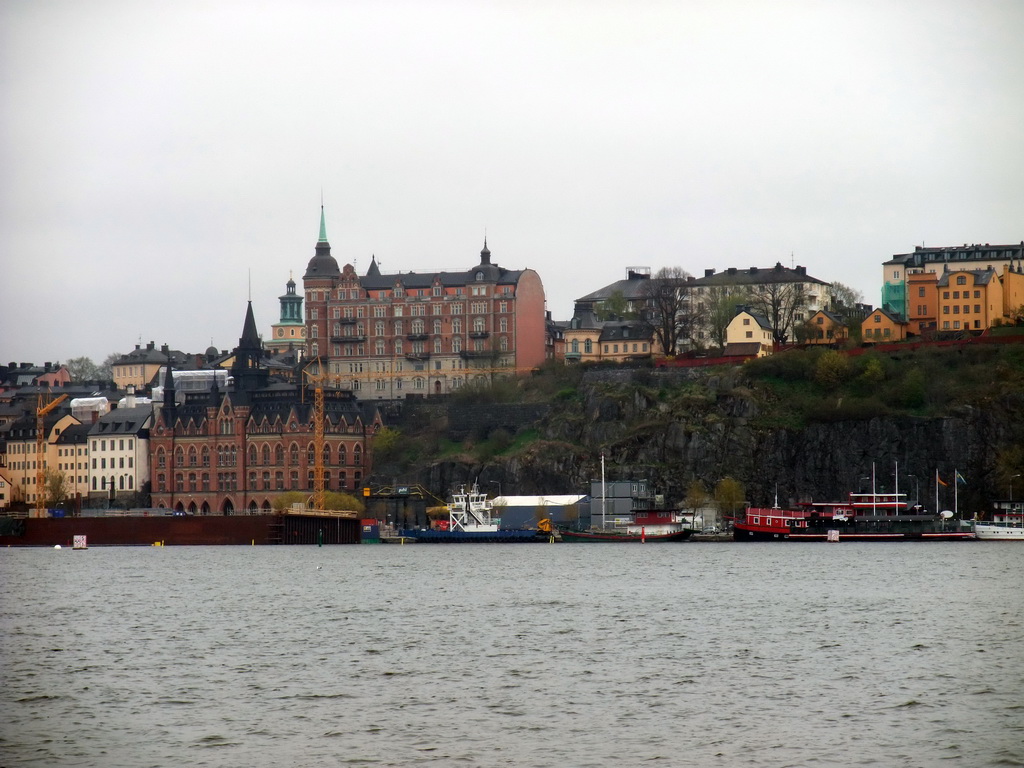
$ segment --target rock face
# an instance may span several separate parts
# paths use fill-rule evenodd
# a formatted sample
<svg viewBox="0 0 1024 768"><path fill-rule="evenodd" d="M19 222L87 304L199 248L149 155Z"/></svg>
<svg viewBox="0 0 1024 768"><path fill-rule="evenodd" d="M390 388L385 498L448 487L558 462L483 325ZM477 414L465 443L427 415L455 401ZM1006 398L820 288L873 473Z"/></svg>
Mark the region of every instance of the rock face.
<svg viewBox="0 0 1024 768"><path fill-rule="evenodd" d="M484 434L491 428L533 427L543 436L520 451L481 462L441 461L419 468L418 482L441 491L463 482L500 483L505 493L526 494L586 493L591 480L600 476L600 452L606 455L606 476L610 479L644 478L672 502L679 503L694 478L710 490L726 475L743 482L749 502L758 505L772 504L777 494L780 505L810 500L840 500L850 491L871 491L873 471L876 490L893 492L898 478L899 491L935 510L936 470L948 486L939 486L939 508L953 508L953 470L968 479L959 489L959 509L969 514L985 508L989 499L1000 498L994 471L997 451L1011 443L1024 419L1024 397L1009 397L986 408L963 407L950 416L933 419L902 417L820 422L792 428L764 424L762 403L742 385L738 374L703 378L686 370L666 372L598 371L586 377L576 400L539 407L489 405L459 414L449 410L448 425L457 425L453 438L471 433Z"/></svg>

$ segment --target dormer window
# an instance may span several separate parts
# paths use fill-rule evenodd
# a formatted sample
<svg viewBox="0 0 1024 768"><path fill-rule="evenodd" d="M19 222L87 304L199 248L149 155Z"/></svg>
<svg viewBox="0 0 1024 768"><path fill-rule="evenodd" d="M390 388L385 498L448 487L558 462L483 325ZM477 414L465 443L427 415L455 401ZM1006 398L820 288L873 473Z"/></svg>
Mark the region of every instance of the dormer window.
<svg viewBox="0 0 1024 768"><path fill-rule="evenodd" d="M478 281L482 281L483 279L483 273L478 271L475 275L475 280Z"/></svg>

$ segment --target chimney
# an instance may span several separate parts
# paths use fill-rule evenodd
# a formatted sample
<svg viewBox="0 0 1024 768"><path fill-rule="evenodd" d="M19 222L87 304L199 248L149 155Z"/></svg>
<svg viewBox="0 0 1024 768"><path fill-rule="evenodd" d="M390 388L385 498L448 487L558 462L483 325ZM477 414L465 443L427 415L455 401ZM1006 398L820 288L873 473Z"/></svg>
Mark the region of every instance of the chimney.
<svg viewBox="0 0 1024 768"><path fill-rule="evenodd" d="M135 393L135 389L134 385L128 385L126 389L126 408L134 408L136 405Z"/></svg>
<svg viewBox="0 0 1024 768"><path fill-rule="evenodd" d="M753 266L749 268L749 274L754 275L758 274L758 268L755 266Z"/></svg>
<svg viewBox="0 0 1024 768"><path fill-rule="evenodd" d="M161 345L161 351L165 356L169 354L169 349L167 344L166 343Z"/></svg>
<svg viewBox="0 0 1024 768"><path fill-rule="evenodd" d="M806 267L802 266L797 266L795 269L796 272L801 275L806 275Z"/></svg>
<svg viewBox="0 0 1024 768"><path fill-rule="evenodd" d="M737 272L737 268L733 267L729 267L726 272L730 275L736 275Z"/></svg>
<svg viewBox="0 0 1024 768"><path fill-rule="evenodd" d="M716 271L712 268L713 269L705 269L704 274L705 277L710 277L714 275Z"/></svg>
<svg viewBox="0 0 1024 768"><path fill-rule="evenodd" d="M155 345L154 341L150 340L152 341L148 342L147 347L146 346L147 351L151 351L155 349Z"/></svg>

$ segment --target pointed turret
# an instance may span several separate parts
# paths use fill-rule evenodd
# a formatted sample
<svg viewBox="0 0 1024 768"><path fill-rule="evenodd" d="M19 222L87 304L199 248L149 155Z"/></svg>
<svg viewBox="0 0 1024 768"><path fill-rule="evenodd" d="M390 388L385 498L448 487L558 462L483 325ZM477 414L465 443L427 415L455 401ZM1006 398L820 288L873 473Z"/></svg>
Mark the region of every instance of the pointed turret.
<svg viewBox="0 0 1024 768"><path fill-rule="evenodd" d="M251 299L248 303L243 328L243 333L239 340L239 349L250 350L257 350L261 348L261 343L254 318Z"/></svg>
<svg viewBox="0 0 1024 768"><path fill-rule="evenodd" d="M375 256L371 256L371 262L366 274L367 277L379 277L381 273L380 272L378 264L376 263Z"/></svg>
<svg viewBox="0 0 1024 768"><path fill-rule="evenodd" d="M483 265L491 265L491 253L488 248L486 236L485 235L483 248L480 254L481 259L480 264Z"/></svg>
<svg viewBox="0 0 1024 768"><path fill-rule="evenodd" d="M315 249L315 254L308 264L304 279L329 278L340 277L340 272L337 262L331 255L331 247L327 239L324 209L321 205L321 213L319 237Z"/></svg>
<svg viewBox="0 0 1024 768"><path fill-rule="evenodd" d="M167 356L165 375L163 385L163 407L165 414L165 423L169 426L173 424L176 404L176 395L174 383L172 363L170 355Z"/></svg>

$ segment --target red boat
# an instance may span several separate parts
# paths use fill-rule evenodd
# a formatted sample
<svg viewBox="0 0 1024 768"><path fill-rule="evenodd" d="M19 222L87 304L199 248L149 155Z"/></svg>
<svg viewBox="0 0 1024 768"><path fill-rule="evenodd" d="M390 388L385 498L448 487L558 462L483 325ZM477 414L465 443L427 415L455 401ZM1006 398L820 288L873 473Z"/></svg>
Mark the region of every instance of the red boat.
<svg viewBox="0 0 1024 768"><path fill-rule="evenodd" d="M807 503L799 510L788 510L777 507L765 508L749 507L734 524L734 541L918 541L975 539L969 522L952 519L951 513L931 514L917 506L908 509L904 494L882 493L850 493L846 502Z"/></svg>

